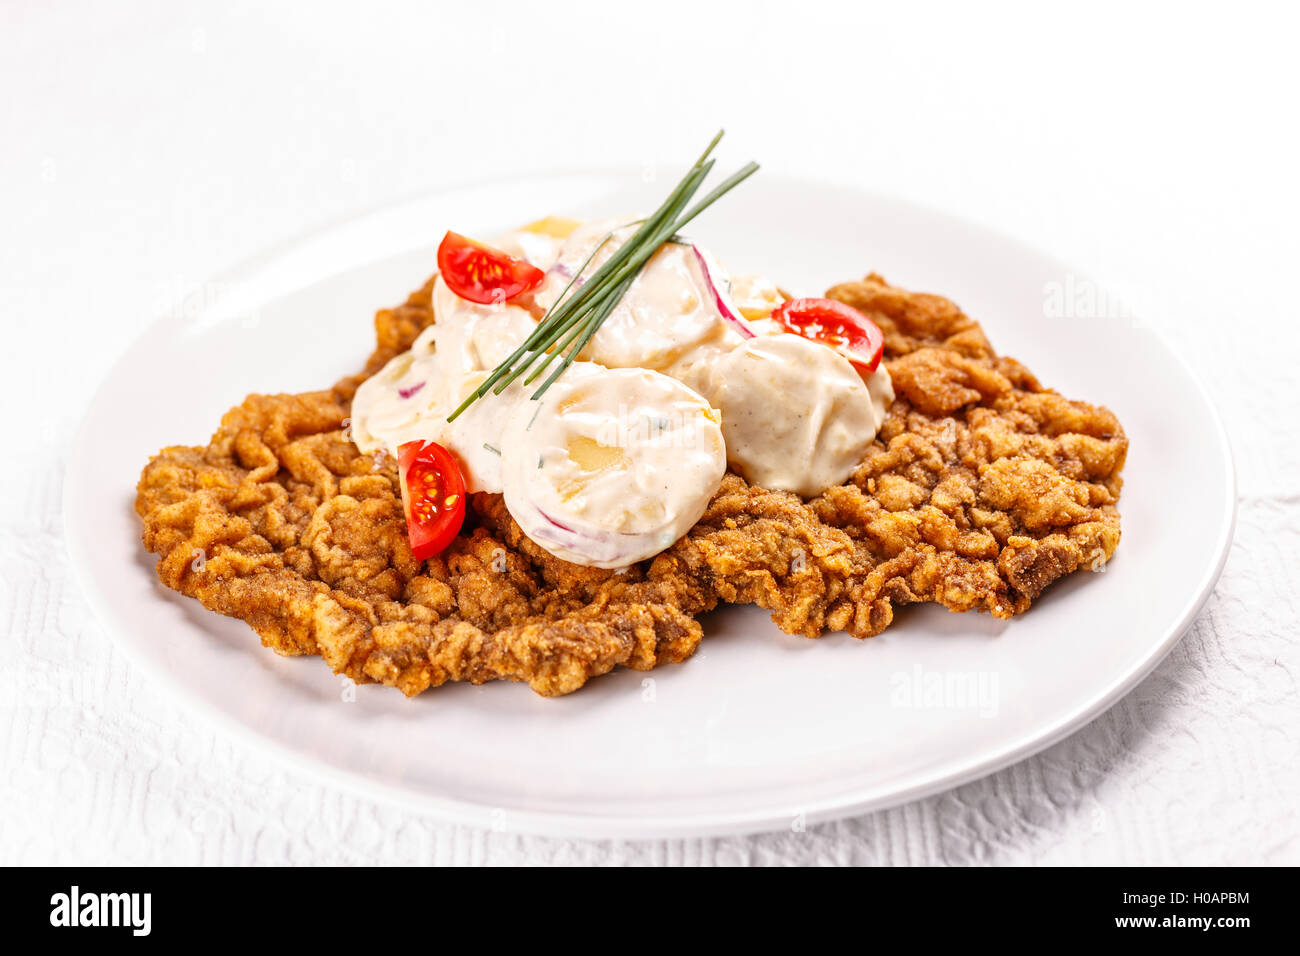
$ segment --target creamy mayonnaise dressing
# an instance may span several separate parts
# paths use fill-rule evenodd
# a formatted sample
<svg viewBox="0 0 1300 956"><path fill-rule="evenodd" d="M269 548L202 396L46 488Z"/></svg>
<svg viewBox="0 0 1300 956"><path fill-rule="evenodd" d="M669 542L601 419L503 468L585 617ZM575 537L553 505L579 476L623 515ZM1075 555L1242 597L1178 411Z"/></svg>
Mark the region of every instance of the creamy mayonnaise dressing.
<svg viewBox="0 0 1300 956"><path fill-rule="evenodd" d="M718 415L701 396L674 379L649 369L608 369L601 374L562 378L537 401L516 411L506 429L505 504L526 535L548 551L568 561L616 569L657 554L681 537L700 518L726 470L726 452Z"/></svg>
<svg viewBox="0 0 1300 956"><path fill-rule="evenodd" d="M809 498L848 478L875 437L894 396L888 372L879 366L865 382L849 360L833 349L791 333L755 336L721 358L712 371L707 397L721 412L729 462L747 481L765 488L788 490Z"/></svg>
<svg viewBox="0 0 1300 956"><path fill-rule="evenodd" d="M405 442L424 438L437 419L446 402L447 378L440 373L439 357L435 355L433 336L436 327L430 327L419 336L408 351L396 356L360 386L354 397L350 421L350 431L353 442L364 452L372 453L386 449L395 455L397 446Z"/></svg>
<svg viewBox="0 0 1300 956"><path fill-rule="evenodd" d="M459 456L470 492L504 493L507 507L528 536L551 553L578 564L621 567L664 550L698 521L728 464L756 485L811 497L848 478L877 433L894 392L884 365L864 379L846 359L831 348L789 333L767 316L785 298L773 283L759 275L730 277L708 253L688 244L668 243L655 254L575 363L537 402L530 399L540 384L515 381L500 394L485 395L449 424L446 417L522 342L580 269L587 277L635 231L637 223L613 219L576 226L552 219L498 238L489 243L547 272L541 286L512 302L481 305L460 299L439 276L433 287L434 325L358 389L352 405L351 435L362 452L396 451L411 440L434 440ZM717 298L732 315L743 316L752 338L723 316Z"/></svg>
<svg viewBox="0 0 1300 956"><path fill-rule="evenodd" d="M434 283L432 298L433 314L453 316L453 321L447 323L437 322L433 327L433 343L445 368L449 371L456 369L468 371L494 369L531 333L537 321L529 310L511 303L483 305L460 299L439 276Z"/></svg>
<svg viewBox="0 0 1300 956"><path fill-rule="evenodd" d="M723 323L691 245L666 242L643 267L637 279L608 316L582 354L584 358L612 368L644 368L663 370L718 334ZM612 219L588 223L577 228L563 245L555 269L535 295L539 304L549 307L559 296L573 274L588 276L605 263L638 228L638 224Z"/></svg>
<svg viewBox="0 0 1300 956"><path fill-rule="evenodd" d="M445 419L531 332L537 321L530 310L514 303L482 305L464 300L449 289L440 275L433 284L432 308L439 321L421 333L409 351L392 359L381 371L361 385L353 399L351 429L354 442L367 454L385 450L396 456L398 446L412 440L433 440L456 452L464 465L468 492L501 492L500 438L511 410L532 392L516 380L501 394L475 403L452 424ZM556 237L521 231L498 238L494 244L511 255L526 257L540 268L552 266L562 242Z"/></svg>

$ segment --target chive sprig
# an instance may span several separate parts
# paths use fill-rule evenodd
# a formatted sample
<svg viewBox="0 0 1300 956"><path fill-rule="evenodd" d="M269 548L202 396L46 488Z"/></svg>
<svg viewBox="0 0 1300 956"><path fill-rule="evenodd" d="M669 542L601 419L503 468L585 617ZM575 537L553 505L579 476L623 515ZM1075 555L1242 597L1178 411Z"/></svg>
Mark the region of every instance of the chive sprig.
<svg viewBox="0 0 1300 956"><path fill-rule="evenodd" d="M667 242L674 240L680 231L724 195L758 170L758 165L751 161L720 183L693 206L688 206L715 165L711 155L724 133L720 130L705 150L651 216L627 225L639 225L636 231L578 287L578 280L615 233L607 234L583 263L530 335L452 412L447 421L452 421L490 390L498 395L512 382L527 373L524 384L529 386L559 359L558 363L530 398L536 400L569 368L627 292L646 263Z"/></svg>

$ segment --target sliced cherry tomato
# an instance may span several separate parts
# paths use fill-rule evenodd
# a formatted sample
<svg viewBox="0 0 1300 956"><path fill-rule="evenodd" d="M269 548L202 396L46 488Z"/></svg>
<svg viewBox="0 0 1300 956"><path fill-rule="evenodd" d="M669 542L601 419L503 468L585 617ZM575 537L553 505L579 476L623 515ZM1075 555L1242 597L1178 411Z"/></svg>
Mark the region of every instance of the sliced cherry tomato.
<svg viewBox="0 0 1300 956"><path fill-rule="evenodd" d="M871 374L879 366L883 353L883 333L873 321L857 310L839 301L823 298L799 298L784 302L773 311L772 317L781 323L787 330L830 346L840 352L864 375Z"/></svg>
<svg viewBox="0 0 1300 956"><path fill-rule="evenodd" d="M466 509L466 487L459 463L448 450L433 442L412 441L398 447L398 462L402 497L412 552L417 559L424 560L443 551L459 532L464 520Z"/></svg>
<svg viewBox="0 0 1300 956"><path fill-rule="evenodd" d="M479 304L490 304L504 302L537 286L544 278L544 272L526 261L448 230L437 251L438 268L448 287L460 297Z"/></svg>

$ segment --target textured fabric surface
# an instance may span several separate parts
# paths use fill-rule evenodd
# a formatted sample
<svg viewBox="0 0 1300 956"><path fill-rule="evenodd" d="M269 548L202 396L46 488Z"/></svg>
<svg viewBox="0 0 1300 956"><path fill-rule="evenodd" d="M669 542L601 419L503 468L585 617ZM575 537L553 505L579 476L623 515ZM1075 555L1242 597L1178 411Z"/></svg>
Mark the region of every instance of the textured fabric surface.
<svg viewBox="0 0 1300 956"><path fill-rule="evenodd" d="M1243 22L1241 44L1217 22L1180 21L1175 45L1162 18L1126 8L1121 36L1098 13L1024 13L1014 23L1053 41L1007 31L972 44L976 20L939 30L925 13L809 12L796 24L769 8L738 24L690 6L701 40L668 39L649 23L622 56L633 67L671 47L698 74L685 96L638 80L632 94L645 111L612 109L618 84L584 86L599 126L566 127L551 113L469 139L430 84L433 27L401 5L351 16L320 11L309 22L281 7L126 3L108 9L8 4L0 34L0 84L25 93L0 101L0 206L12 227L0 232L0 305L8 467L0 470L0 863L117 863L1135 863L1300 862L1297 595L1292 579L1300 558L1300 429L1296 422L1294 357L1300 345L1288 282L1300 257L1294 132L1266 93L1296 87L1286 31ZM154 313L231 263L336 217L448 181L518 171L518 142L550 144L549 163L577 165L688 157L722 118L745 158L926 201L1029 239L1121 287L1170 338L1215 395L1235 443L1241 499L1237 535L1223 578L1202 615L1159 669L1101 718L1043 753L978 782L902 807L797 833L636 843L553 840L457 827L325 786L225 737L171 702L130 666L88 610L72 578L61 537L62 461L96 382ZM515 32L493 36L496 63L523 63L539 43L584 49L580 11L561 20L538 9ZM795 61L781 71L734 70L735 58L778 30ZM926 70L916 71L912 43L877 44L868 63L852 45L863 29L886 36L931 38ZM582 79L565 66L557 79L533 78L533 95L553 103ZM440 44L436 56L450 75L472 66L472 43ZM810 159L800 136L835 127L838 145ZM1105 56L1106 70L1061 69L1065 41L1080 56ZM862 127L839 122L866 89L879 95ZM395 123L390 102L429 121ZM1242 143L1251 143L1250 175L1238 175ZM819 90L811 99L790 86L792 76ZM442 30L472 30L468 13ZM782 114L781 136L771 136L772 111Z"/></svg>

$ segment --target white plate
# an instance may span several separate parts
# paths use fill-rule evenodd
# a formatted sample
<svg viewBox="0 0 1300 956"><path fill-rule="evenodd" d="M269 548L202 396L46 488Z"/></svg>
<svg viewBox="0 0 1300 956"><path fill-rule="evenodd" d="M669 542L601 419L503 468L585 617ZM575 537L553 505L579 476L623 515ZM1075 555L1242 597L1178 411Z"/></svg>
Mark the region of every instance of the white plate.
<svg viewBox="0 0 1300 956"><path fill-rule="evenodd" d="M693 659L646 674L620 670L561 700L539 698L524 685L446 686L409 701L390 688L363 685L354 694L316 658L283 659L262 648L252 630L160 587L140 543L133 488L145 460L165 444L205 444L223 412L252 391L297 391L323 387L358 367L371 347L374 309L399 302L433 270L435 243L447 227L483 236L547 214L606 215L653 207L666 186L633 175L586 173L535 177L460 188L380 210L274 251L224 277L151 328L110 372L85 418L65 480L65 519L71 557L90 600L121 644L159 683L239 735L342 783L477 825L557 835L643 837L777 829L891 805L971 780L1033 753L1096 717L1150 671L1172 646L1207 598L1227 554L1236 508L1229 447L1214 407L1190 373L1150 332L1128 318L1052 318L1088 310L1086 278L1024 246L949 216L854 191L759 174L705 217L694 232L733 269L764 272L796 291L815 291L875 269L900 286L948 294L982 322L997 349L1021 359L1063 394L1109 405L1132 439L1122 500L1123 541L1105 574L1082 573L1056 585L1029 613L1011 622L925 606L904 610L886 634L863 643L841 634L814 641L783 635L755 608L725 609L706 618L706 639ZM1065 309L1052 306L1052 289L1066 292Z"/></svg>

